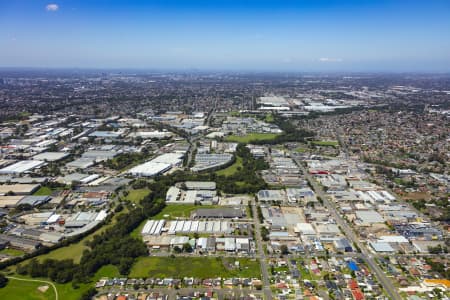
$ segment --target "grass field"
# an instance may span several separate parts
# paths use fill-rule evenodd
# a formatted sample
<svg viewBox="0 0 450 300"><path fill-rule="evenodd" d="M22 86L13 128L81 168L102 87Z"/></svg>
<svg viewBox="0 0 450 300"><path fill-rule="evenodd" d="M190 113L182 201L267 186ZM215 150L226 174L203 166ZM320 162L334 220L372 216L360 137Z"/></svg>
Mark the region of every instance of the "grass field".
<svg viewBox="0 0 450 300"><path fill-rule="evenodd" d="M295 149L295 151L300 153L304 153L308 151L308 149L304 147L299 147Z"/></svg>
<svg viewBox="0 0 450 300"><path fill-rule="evenodd" d="M25 254L25 252L20 250L14 249L13 249L6 248L2 250L1 249L0 254L3 254L13 256L21 256Z"/></svg>
<svg viewBox="0 0 450 300"><path fill-rule="evenodd" d="M252 133L244 136L240 136L232 135L226 137L226 141L232 142L243 143L248 143L252 141L262 141L271 140L275 138L279 134L267 133Z"/></svg>
<svg viewBox="0 0 450 300"><path fill-rule="evenodd" d="M46 285L44 283L34 282L18 281L20 280L9 279L8 283L6 287L0 289L0 299L17 300L55 300L55 294L53 288L50 286L44 293L38 290L38 287Z"/></svg>
<svg viewBox="0 0 450 300"><path fill-rule="evenodd" d="M55 294L53 289L50 285L48 290L44 293L38 290L37 287L45 285L44 283L20 281L12 279L10 279L7 286L4 288L0 289L0 299L17 300L55 300ZM58 291L59 299L70 300L78 300L80 297L86 290L95 285L95 282L104 277L112 278L116 277L120 277L117 267L110 265L106 265L99 269L90 284L81 284L78 289L74 289L71 283L61 284L54 283ZM37 279L46 281L50 281L45 278L32 278L15 274L11 276L27 279Z"/></svg>
<svg viewBox="0 0 450 300"><path fill-rule="evenodd" d="M38 260L42 262L46 259L55 259L59 260L68 259L73 259L75 263L79 263L84 250L89 248L85 245L86 241L92 240L93 236L100 234L110 227L114 225L116 221L116 218L113 218L109 224L103 226L91 234L85 237L77 243L70 244L69 246L59 248L48 253L37 257ZM26 264L30 261L28 259L20 264ZM127 213L127 209L125 209L119 214Z"/></svg>
<svg viewBox="0 0 450 300"><path fill-rule="evenodd" d="M199 208L214 208L217 206L201 205L193 205L175 204L171 204L166 206L165 207L159 214L155 215L152 219L158 220L163 219L189 218L192 211L193 211ZM170 217L166 218L164 216L164 215L168 215Z"/></svg>
<svg viewBox="0 0 450 300"><path fill-rule="evenodd" d="M40 196L46 196L51 195L53 191L52 190L51 188L44 186L40 187L33 195Z"/></svg>
<svg viewBox="0 0 450 300"><path fill-rule="evenodd" d="M337 147L339 145L338 141L312 141L311 143L318 146L322 146Z"/></svg>
<svg viewBox="0 0 450 300"><path fill-rule="evenodd" d="M104 266L98 270L94 278L94 281L96 281L100 279L105 277L110 278L120 277L120 274L116 266L112 265L107 265L105 266Z"/></svg>
<svg viewBox="0 0 450 300"><path fill-rule="evenodd" d="M148 195L149 195L150 191L149 189L143 188L144 189L140 189L130 190L128 194L124 199L137 204L142 200L142 199Z"/></svg>
<svg viewBox="0 0 450 300"><path fill-rule="evenodd" d="M141 222L141 224L137 227L130 233L131 237L135 238L136 239L141 239L141 232L147 221L148 220L145 220Z"/></svg>
<svg viewBox="0 0 450 300"><path fill-rule="evenodd" d="M44 293L43 293L36 289L40 286L46 285L45 283L21 281L10 279L6 287L0 289L0 299L17 300L55 300L55 294L53 289L50 285L48 290ZM89 284L81 284L79 288L75 289L73 288L71 283L62 284L54 283L58 292L59 299L68 300L79 300L84 292L95 285L95 281L96 281L103 276L96 275L93 282ZM14 274L10 276L27 279L49 281L47 278L33 278ZM111 270L107 270L103 273L112 274Z"/></svg>
<svg viewBox="0 0 450 300"><path fill-rule="evenodd" d="M220 176L230 176L237 172L239 167L242 168L242 158L238 156L237 158L236 156L236 161L230 166L224 169L216 171L215 173Z"/></svg>
<svg viewBox="0 0 450 300"><path fill-rule="evenodd" d="M137 278L152 277L164 277L181 278L191 276L197 278L206 278L221 277L225 278L232 277L239 277L260 278L260 266L259 261L247 259L222 258L194 257L188 258L182 257L145 257L139 259L133 266L129 277ZM233 267L236 259L241 263L239 268Z"/></svg>
<svg viewBox="0 0 450 300"><path fill-rule="evenodd" d="M264 121L268 123L272 123L274 122L274 118L273 114L269 113L270 114L266 114L265 119Z"/></svg>

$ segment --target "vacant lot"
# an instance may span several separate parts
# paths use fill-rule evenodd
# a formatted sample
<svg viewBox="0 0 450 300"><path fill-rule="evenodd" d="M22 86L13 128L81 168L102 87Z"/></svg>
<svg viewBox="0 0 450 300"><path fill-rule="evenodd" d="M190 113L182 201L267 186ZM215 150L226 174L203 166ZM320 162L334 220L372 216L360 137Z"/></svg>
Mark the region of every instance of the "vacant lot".
<svg viewBox="0 0 450 300"><path fill-rule="evenodd" d="M271 140L275 138L279 134L267 133L253 133L243 136L239 136L233 135L226 137L226 140L231 142L244 143L249 143L252 141L260 141Z"/></svg>
<svg viewBox="0 0 450 300"><path fill-rule="evenodd" d="M241 157L237 157L235 162L230 166L224 169L216 171L216 174L219 175L226 176L230 176L237 172L238 170L238 168L242 168L242 159Z"/></svg>
<svg viewBox="0 0 450 300"><path fill-rule="evenodd" d="M165 206L165 208L158 214L151 218L157 220L163 219L167 219L170 220L178 218L189 218L191 214L191 212L199 208L214 208L218 206L201 205L183 204L172 204Z"/></svg>
<svg viewBox="0 0 450 300"><path fill-rule="evenodd" d="M52 190L51 188L44 186L40 187L33 195L40 196L47 196L51 195L53 191Z"/></svg>
<svg viewBox="0 0 450 300"><path fill-rule="evenodd" d="M9 279L9 281L6 287L0 289L0 299L17 300L55 300L55 294L53 288L50 287L44 292L39 291L38 288L45 285L44 283L35 282L31 282L21 281L13 279Z"/></svg>
<svg viewBox="0 0 450 300"><path fill-rule="evenodd" d="M320 146L337 147L339 145L338 141L312 141L311 143L314 145Z"/></svg>
<svg viewBox="0 0 450 300"><path fill-rule="evenodd" d="M124 199L134 203L139 204L140 201L148 195L150 194L150 190L145 188L141 189L129 190L129 192L127 196Z"/></svg>
<svg viewBox="0 0 450 300"><path fill-rule="evenodd" d="M247 259L222 258L194 257L189 258L183 257L145 257L139 259L133 266L129 277L137 278L152 277L162 277L181 278L185 277L206 278L221 277L225 278L232 277L239 277L260 278L260 266L259 261ZM236 259L240 264L239 268L235 266Z"/></svg>
<svg viewBox="0 0 450 300"><path fill-rule="evenodd" d="M1 249L0 254L3 254L11 256L21 256L25 254L25 252L20 250L6 248L2 250Z"/></svg>

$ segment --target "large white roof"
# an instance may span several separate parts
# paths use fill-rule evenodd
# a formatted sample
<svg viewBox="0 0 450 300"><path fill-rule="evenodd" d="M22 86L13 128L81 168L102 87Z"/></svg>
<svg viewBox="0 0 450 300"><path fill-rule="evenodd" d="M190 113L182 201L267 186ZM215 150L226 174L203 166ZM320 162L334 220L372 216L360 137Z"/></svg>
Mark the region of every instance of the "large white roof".
<svg viewBox="0 0 450 300"><path fill-rule="evenodd" d="M43 161L35 160L22 160L24 161L19 161L2 169L0 169L0 174L5 174L22 173L31 170L40 166L44 164L44 162Z"/></svg>
<svg viewBox="0 0 450 300"><path fill-rule="evenodd" d="M171 164L165 163L156 163L152 161L150 161L143 164L134 167L127 172L129 173L136 176L145 176L149 177L157 175L166 171L171 168Z"/></svg>

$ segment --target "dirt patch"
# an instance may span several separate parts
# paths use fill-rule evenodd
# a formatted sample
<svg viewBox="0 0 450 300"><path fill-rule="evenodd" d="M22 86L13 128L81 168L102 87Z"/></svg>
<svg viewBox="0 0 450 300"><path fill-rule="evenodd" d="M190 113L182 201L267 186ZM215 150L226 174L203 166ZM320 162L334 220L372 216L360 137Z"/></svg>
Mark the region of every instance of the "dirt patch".
<svg viewBox="0 0 450 300"><path fill-rule="evenodd" d="M45 293L49 288L49 286L47 285L42 285L44 286L40 286L37 288L40 292Z"/></svg>
<svg viewBox="0 0 450 300"><path fill-rule="evenodd" d="M404 200L408 201L409 200L423 200L428 201L430 200L430 196L428 193L424 192L415 192L413 193L406 193L401 196L403 199Z"/></svg>

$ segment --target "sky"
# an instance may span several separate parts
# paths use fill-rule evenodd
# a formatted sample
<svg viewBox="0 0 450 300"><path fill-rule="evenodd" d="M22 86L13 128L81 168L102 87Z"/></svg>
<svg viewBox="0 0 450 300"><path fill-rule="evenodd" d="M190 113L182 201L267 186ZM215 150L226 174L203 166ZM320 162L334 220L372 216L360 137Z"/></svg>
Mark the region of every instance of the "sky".
<svg viewBox="0 0 450 300"><path fill-rule="evenodd" d="M321 0L240 0L216 0L200 1L178 0L145 1L89 0L82 1L0 0L0 67L91 68L186 69L271 71L313 71L450 72L450 0L372 0L325 1Z"/></svg>

